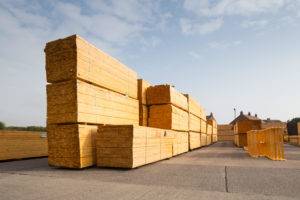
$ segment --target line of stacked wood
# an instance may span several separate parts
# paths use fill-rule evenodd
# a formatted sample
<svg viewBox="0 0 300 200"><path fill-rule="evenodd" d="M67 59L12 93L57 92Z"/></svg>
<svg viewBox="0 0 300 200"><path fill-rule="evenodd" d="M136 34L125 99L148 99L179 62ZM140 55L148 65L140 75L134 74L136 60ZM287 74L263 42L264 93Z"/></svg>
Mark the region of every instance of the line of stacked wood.
<svg viewBox="0 0 300 200"><path fill-rule="evenodd" d="M47 140L46 133L26 131L17 131L7 130L3 130L1 131L0 132L0 161L7 160L19 159L28 158L39 157L43 157L48 155L47 150Z"/></svg>
<svg viewBox="0 0 300 200"><path fill-rule="evenodd" d="M188 95L185 96L169 85L160 85L154 86L143 80L138 78L137 73L118 61L95 47L77 35L47 43L45 49L46 58L47 92L47 126L49 155L48 159L49 165L70 168L82 168L97 165L103 167L117 167L132 168L165 159L211 143L217 140L211 136L215 130L216 124L207 124L204 109Z"/></svg>

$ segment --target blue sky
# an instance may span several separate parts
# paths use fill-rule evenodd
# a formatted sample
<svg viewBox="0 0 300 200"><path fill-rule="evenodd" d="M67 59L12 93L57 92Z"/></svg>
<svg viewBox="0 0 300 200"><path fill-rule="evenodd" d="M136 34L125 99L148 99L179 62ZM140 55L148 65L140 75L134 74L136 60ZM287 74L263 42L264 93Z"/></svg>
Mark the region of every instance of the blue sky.
<svg viewBox="0 0 300 200"><path fill-rule="evenodd" d="M233 119L233 108L247 112L257 113L261 118L269 117L285 121L300 114L300 94L298 90L300 75L300 0L161 0L130 0L50 1L0 0L0 88L1 92L0 103L0 120L10 125L45 125L46 118L45 69L43 50L46 42L73 34L78 34L138 72L139 76L149 81L153 84L170 83L182 92L191 94L205 107L207 114L213 111L219 123L227 123Z"/></svg>

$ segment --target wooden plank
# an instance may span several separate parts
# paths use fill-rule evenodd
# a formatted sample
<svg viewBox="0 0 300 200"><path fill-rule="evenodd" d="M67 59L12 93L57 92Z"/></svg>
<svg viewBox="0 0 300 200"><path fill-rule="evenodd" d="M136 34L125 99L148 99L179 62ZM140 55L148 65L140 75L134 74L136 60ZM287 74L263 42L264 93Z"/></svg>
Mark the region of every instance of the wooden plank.
<svg viewBox="0 0 300 200"><path fill-rule="evenodd" d="M206 133L207 131L207 125L206 120L201 119L200 123L201 122L200 128L201 130L201 133Z"/></svg>
<svg viewBox="0 0 300 200"><path fill-rule="evenodd" d="M167 129L183 131L188 131L188 124L189 122L188 117L188 113L185 111L170 104L166 104L164 105L154 105L150 106L149 115L148 125L151 127Z"/></svg>
<svg viewBox="0 0 300 200"><path fill-rule="evenodd" d="M147 104L148 106L152 105L171 104L172 104L186 111L188 111L188 104L186 96L185 96L176 90L176 89L169 85L158 85L154 86L150 86L147 90Z"/></svg>
<svg viewBox="0 0 300 200"><path fill-rule="evenodd" d="M139 125L142 126L148 126L149 110L148 106L144 105L140 103L139 106Z"/></svg>
<svg viewBox="0 0 300 200"><path fill-rule="evenodd" d="M129 97L95 86L79 80L73 80L69 81L47 85L47 124L72 123L82 123L105 124L139 124L139 114L138 101Z"/></svg>
<svg viewBox="0 0 300 200"><path fill-rule="evenodd" d="M201 119L198 117L190 113L189 116L189 131L195 132L199 132L200 134L201 130Z"/></svg>
<svg viewBox="0 0 300 200"><path fill-rule="evenodd" d="M207 134L205 133L201 133L200 137L201 135L200 143L201 141L201 147L203 147L207 145Z"/></svg>
<svg viewBox="0 0 300 200"><path fill-rule="evenodd" d="M48 156L47 137L43 136L46 135L38 132L18 131L0 131L0 159L1 161L6 160L17 159L30 158Z"/></svg>
<svg viewBox="0 0 300 200"><path fill-rule="evenodd" d="M138 98L139 102L143 105L147 105L147 89L152 85L149 82L143 79L138 79Z"/></svg>
<svg viewBox="0 0 300 200"><path fill-rule="evenodd" d="M158 161L164 159L172 157L173 150L174 132L172 131L154 128L138 126L128 125L109 125L105 126L100 126L97 135L97 166L102 167L134 168L140 166Z"/></svg>
<svg viewBox="0 0 300 200"><path fill-rule="evenodd" d="M96 152L95 139L98 126L93 125L89 125L71 124L69 125L47 125L49 154L48 161L49 165L58 167L71 168L82 168L92 166L96 164Z"/></svg>
<svg viewBox="0 0 300 200"><path fill-rule="evenodd" d="M47 43L45 48L46 60L46 72L47 82L54 83L75 79L80 79L108 89L131 97L137 99L137 73L120 62L92 45L77 35L73 35L62 39L52 41Z"/></svg>
<svg viewBox="0 0 300 200"><path fill-rule="evenodd" d="M206 120L206 116L204 108L190 95L189 94L185 94L186 98L187 96L188 103L188 107L189 113L190 113L198 117L199 118Z"/></svg>
<svg viewBox="0 0 300 200"><path fill-rule="evenodd" d="M196 149L201 147L201 133L197 132L191 132L190 130L189 135L189 149L191 150Z"/></svg>

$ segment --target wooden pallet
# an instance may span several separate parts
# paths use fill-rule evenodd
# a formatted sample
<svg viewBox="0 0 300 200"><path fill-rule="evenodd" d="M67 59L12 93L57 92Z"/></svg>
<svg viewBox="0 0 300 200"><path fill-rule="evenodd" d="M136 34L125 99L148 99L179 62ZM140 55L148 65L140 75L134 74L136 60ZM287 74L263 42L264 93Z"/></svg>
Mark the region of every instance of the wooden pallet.
<svg viewBox="0 0 300 200"><path fill-rule="evenodd" d="M38 132L18 131L0 131L0 161L18 159L29 158L39 157L48 156L47 139L46 135Z"/></svg>
<svg viewBox="0 0 300 200"><path fill-rule="evenodd" d="M49 154L48 161L49 165L58 167L71 168L83 168L95 165L96 161L96 152L95 139L98 127L99 126L91 125L72 124L68 125L47 125Z"/></svg>
<svg viewBox="0 0 300 200"><path fill-rule="evenodd" d="M46 60L46 72L47 82L54 83L75 79L80 79L108 89L131 97L137 99L137 73L132 70L117 60L90 44L82 38L77 35L73 35L68 37L50 42L47 43L45 48Z"/></svg>
<svg viewBox="0 0 300 200"><path fill-rule="evenodd" d="M105 124L139 124L139 112L138 101L135 99L92 85L80 80L73 80L69 81L47 85L47 124L72 123L82 123Z"/></svg>
<svg viewBox="0 0 300 200"><path fill-rule="evenodd" d="M188 131L188 125L189 121L187 112L177 107L170 104L167 104L163 105L154 105L150 106L149 115L148 125L151 127L167 129L183 131Z"/></svg>
<svg viewBox="0 0 300 200"><path fill-rule="evenodd" d="M153 105L170 104L174 105L186 111L188 111L188 104L186 96L185 96L176 90L176 89L169 85L155 85L157 86L152 86L147 89L147 105Z"/></svg>

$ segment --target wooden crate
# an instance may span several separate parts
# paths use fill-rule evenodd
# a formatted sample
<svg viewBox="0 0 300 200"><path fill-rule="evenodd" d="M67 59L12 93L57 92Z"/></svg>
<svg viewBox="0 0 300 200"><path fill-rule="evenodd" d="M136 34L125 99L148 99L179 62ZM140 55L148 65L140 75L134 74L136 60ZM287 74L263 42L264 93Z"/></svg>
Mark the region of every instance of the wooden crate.
<svg viewBox="0 0 300 200"><path fill-rule="evenodd" d="M197 132L191 132L190 130L189 135L189 149L191 150L196 149L201 147L201 133Z"/></svg>
<svg viewBox="0 0 300 200"><path fill-rule="evenodd" d="M201 133L200 137L201 136L200 140L201 146L202 147L203 147L207 145L207 134L205 133Z"/></svg>
<svg viewBox="0 0 300 200"><path fill-rule="evenodd" d="M195 132L199 132L200 134L201 130L201 119L194 115L190 113L189 116L189 131Z"/></svg>
<svg viewBox="0 0 300 200"><path fill-rule="evenodd" d="M139 124L139 112L138 101L135 99L89 84L80 80L73 80L69 81L47 85L47 124L72 123L82 123L105 124Z"/></svg>
<svg viewBox="0 0 300 200"><path fill-rule="evenodd" d="M147 105L155 105L168 104L172 104L186 111L188 111L188 104L186 96L185 96L169 85L157 85L155 86L150 86L147 90Z"/></svg>
<svg viewBox="0 0 300 200"><path fill-rule="evenodd" d="M154 105L150 106L148 124L151 127L166 129L176 130L183 131L188 131L188 124L189 122L188 117L188 113L185 111L177 107L170 104L166 104L162 105Z"/></svg>
<svg viewBox="0 0 300 200"><path fill-rule="evenodd" d="M68 37L50 42L47 43L45 48L46 60L46 72L47 82L54 83L75 79L80 79L108 89L131 97L137 99L137 73L120 62L92 45L77 35L73 35Z"/></svg>
<svg viewBox="0 0 300 200"><path fill-rule="evenodd" d="M96 152L95 139L98 127L94 125L89 125L72 124L68 125L47 125L49 154L48 161L49 165L52 166L68 168L83 168L95 165L96 163Z"/></svg>
<svg viewBox="0 0 300 200"><path fill-rule="evenodd" d="M155 162L164 159L172 157L173 151L174 131L138 126L128 125L108 125L106 126L99 126L97 137L97 166L102 167L132 168Z"/></svg>
<svg viewBox="0 0 300 200"><path fill-rule="evenodd" d="M260 130L248 131L247 136L248 143L247 150L248 148L248 153L253 157L265 156L273 160L284 160L283 136L283 129L281 128L268 128L266 129Z"/></svg>
<svg viewBox="0 0 300 200"><path fill-rule="evenodd" d="M200 125L201 133L206 133L207 131L207 125L206 120L202 119L200 121L201 124Z"/></svg>
<svg viewBox="0 0 300 200"><path fill-rule="evenodd" d="M6 160L17 159L40 157L47 156L48 154L47 142L47 138L45 133L34 132L24 131L0 131L0 161Z"/></svg>

